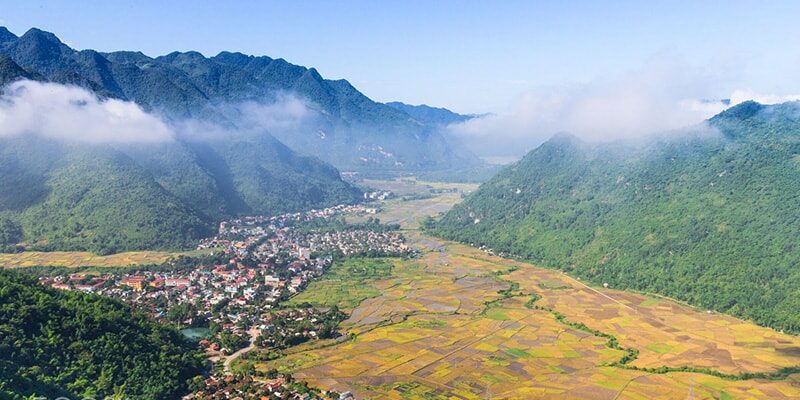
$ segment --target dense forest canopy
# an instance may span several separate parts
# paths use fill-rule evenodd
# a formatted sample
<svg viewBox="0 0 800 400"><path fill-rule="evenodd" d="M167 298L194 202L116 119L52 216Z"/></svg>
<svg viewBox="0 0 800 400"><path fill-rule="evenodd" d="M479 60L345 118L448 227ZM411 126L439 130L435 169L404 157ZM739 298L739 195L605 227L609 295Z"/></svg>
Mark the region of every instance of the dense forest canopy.
<svg viewBox="0 0 800 400"><path fill-rule="evenodd" d="M556 136L493 178L437 222L429 221L428 226L437 235L477 245L485 245L495 251L561 269L601 285L662 293L701 306L737 315L781 330L800 332L800 213L800 109L796 103L766 106L747 101L711 119L707 128L636 143L589 144L567 135Z"/></svg>
<svg viewBox="0 0 800 400"><path fill-rule="evenodd" d="M99 296L43 288L33 279L14 272L0 270L0 355L0 398L21 399L34 395L55 398L62 395L71 398L104 398L111 396L133 399L175 399L185 392L187 380L201 374L204 368L204 357L174 329L152 322L120 302Z"/></svg>

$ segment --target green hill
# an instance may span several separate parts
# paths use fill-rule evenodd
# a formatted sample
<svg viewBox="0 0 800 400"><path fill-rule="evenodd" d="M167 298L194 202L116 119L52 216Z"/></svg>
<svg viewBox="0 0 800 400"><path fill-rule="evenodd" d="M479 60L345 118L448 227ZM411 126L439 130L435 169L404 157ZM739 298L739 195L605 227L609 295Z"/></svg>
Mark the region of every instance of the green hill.
<svg viewBox="0 0 800 400"><path fill-rule="evenodd" d="M704 307L729 313L783 330L800 333L800 249L796 238L800 237L800 109L795 102L770 107L747 101L709 120L712 131L702 130L640 143L589 144L568 136L554 137L493 178L435 223L429 220L430 229L444 237L488 247L494 251L558 268L595 283L665 294Z"/></svg>
<svg viewBox="0 0 800 400"><path fill-rule="evenodd" d="M440 123L415 121L407 112L370 100L346 81L324 79L315 69L294 65L283 60L226 52L208 58L196 52L175 52L155 59L138 52L101 53L93 50L75 50L60 41L54 34L33 28L19 37L0 26L0 86L21 79L81 86L100 97L132 101L177 126L179 139L156 144L96 145L59 142L30 135L0 138L0 250L12 251L19 240L39 250L87 250L103 253L127 250L182 248L211 233L218 220L244 214L271 214L359 201L362 194L326 162L374 176L442 171L479 171L482 165L475 157L447 140L439 131ZM248 126L248 120L279 112L268 107L279 107L287 96L301 99L303 119L290 125Z"/></svg>
<svg viewBox="0 0 800 400"><path fill-rule="evenodd" d="M104 398L117 395L121 398L140 399L174 399L185 393L188 380L202 373L204 364L203 355L195 350L177 331L152 322L123 304L107 298L75 292L66 292L43 288L33 279L8 271L0 271L0 353L0 399L23 399L31 396L81 398Z"/></svg>
<svg viewBox="0 0 800 400"><path fill-rule="evenodd" d="M103 254L130 250L153 249L180 249L193 246L195 240L212 235L219 219L242 214L271 214L358 201L362 193L341 179L336 169L315 159L299 156L266 134L250 138L229 138L222 142L180 142L113 146L69 143L29 136L0 139L0 188L0 211L0 238L6 238L0 246L7 249L21 240L38 250L86 250Z"/></svg>

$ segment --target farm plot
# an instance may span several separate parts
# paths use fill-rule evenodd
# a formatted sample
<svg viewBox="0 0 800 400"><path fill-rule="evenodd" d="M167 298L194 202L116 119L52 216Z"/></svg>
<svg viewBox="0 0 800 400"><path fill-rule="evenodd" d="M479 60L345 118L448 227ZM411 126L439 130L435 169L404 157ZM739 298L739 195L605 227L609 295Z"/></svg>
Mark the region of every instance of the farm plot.
<svg viewBox="0 0 800 400"><path fill-rule="evenodd" d="M160 264L172 257L181 255L194 256L208 253L209 249L204 251L193 251L177 253L154 251L146 251L126 252L105 256L101 256L88 252L26 252L10 254L0 254L0 267L11 268L18 268L36 266L54 266L75 268L80 267L122 267L134 265Z"/></svg>
<svg viewBox="0 0 800 400"><path fill-rule="evenodd" d="M381 295L361 301L343 327L351 336L340 342L308 348L299 347L283 358L258 367L291 371L299 378L319 386L356 392L360 398L497 398L685 398L690 392L701 398L727 396L731 398L790 398L800 395L797 377L777 381L724 379L700 373L678 373L658 374L612 366L626 354L624 350L610 348L607 339L567 325L554 317L555 310L570 320L617 337L622 348L637 348L640 356L630 364L635 367L680 366L712 367L727 373L770 371L800 363L799 357L788 350L800 344L796 339L728 317L703 313L666 299L655 299L637 294L589 288L557 272L496 258L462 245L446 244L446 251L428 250L420 260L395 260L391 276L362 282L376 289ZM517 282L519 292L506 298L500 294L510 286L509 282ZM527 303L533 291L540 296L535 310Z"/></svg>
<svg viewBox="0 0 800 400"><path fill-rule="evenodd" d="M258 365L258 369L278 368L321 388L353 391L359 399L476 399L491 398L516 399L683 399L687 398L742 399L800 399L800 374L786 368L800 366L800 339L724 315L705 312L668 299L590 286L557 271L492 256L473 248L428 237L412 230L406 233L424 252L420 260L396 260L389 277L362 280L380 294L361 301L341 327L348 335L339 340L294 349L280 359Z"/></svg>

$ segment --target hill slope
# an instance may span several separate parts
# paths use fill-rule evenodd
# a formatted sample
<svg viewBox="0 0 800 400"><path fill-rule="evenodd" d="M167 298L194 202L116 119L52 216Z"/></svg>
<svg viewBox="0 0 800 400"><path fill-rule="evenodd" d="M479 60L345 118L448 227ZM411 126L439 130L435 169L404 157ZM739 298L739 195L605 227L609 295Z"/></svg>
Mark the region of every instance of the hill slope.
<svg viewBox="0 0 800 400"><path fill-rule="evenodd" d="M465 115L456 113L444 108L434 107L426 105L411 105L400 102L388 102L386 105L404 112L416 120L425 124L446 126L447 125L466 121L476 117L475 115Z"/></svg>
<svg viewBox="0 0 800 400"><path fill-rule="evenodd" d="M99 296L43 288L34 280L12 272L0 270L0 334L0 351L4 355L0 360L0 398L21 399L34 395L55 398L61 396L76 398L102 398L118 395L122 398L141 399L174 399L185 393L187 380L203 373L203 357L175 331L147 320L122 303Z"/></svg>
<svg viewBox="0 0 800 400"><path fill-rule="evenodd" d="M0 219L6 220L7 229L0 223L0 236L19 239L19 235L2 232L22 229L23 239L38 250L87 250L100 253L145 249L178 249L192 246L194 240L211 235L218 219L243 214L271 214L358 201L362 193L340 178L336 169L315 159L297 155L269 135L229 138L223 141L187 142L178 140L166 143L129 145L111 145L67 143L33 136L0 138L0 187L9 189L0 192Z"/></svg>
<svg viewBox="0 0 800 400"><path fill-rule="evenodd" d="M800 233L800 178L800 113L796 104L768 106L747 102L730 109L708 121L718 132L703 132L637 145L620 143L591 145L564 135L552 139L497 175L431 227L440 236L489 247L496 251L556 267L597 283L662 293L702 306L742 316L776 328L800 333L800 253L796 239Z"/></svg>
<svg viewBox="0 0 800 400"><path fill-rule="evenodd" d="M165 112L175 117L222 118L237 119L220 111L219 106L248 102L273 103L288 95L299 97L309 109L302 122L289 127L271 126L271 133L295 150L316 156L339 167L373 173L446 169L479 165L480 161L473 155L449 142L438 130L438 125L420 122L401 110L371 100L346 81L324 79L315 69L294 65L284 60L226 52L208 58L196 52L174 53L155 58L136 52L99 53L93 50L74 51L51 33L32 28L19 38L0 27L0 52L26 71L53 82L75 84L92 90L100 95L134 101L148 109Z"/></svg>
<svg viewBox="0 0 800 400"><path fill-rule="evenodd" d="M336 169L315 158L299 155L262 130L237 127L224 112L211 110L213 95L222 100L241 95L241 99L269 93L250 89L255 85L246 82L255 72L236 78L230 87L222 82L229 78L196 78L201 74L177 53L157 61L137 53L117 53L105 55L92 51L76 51L61 43L55 35L34 29L19 38L0 27L0 85L22 79L78 85L104 98L132 100L151 110L160 110L165 119L179 122L192 116L193 128L182 129L177 138L156 143L132 144L92 144L38 137L38 132L0 133L0 250L13 250L16 243L23 241L40 250L88 250L101 253L145 249L175 249L190 246L194 240L210 235L219 219L244 214L271 214L359 201L361 194L355 187L343 181ZM16 85L7 105L16 101L14 96L27 90L26 84ZM232 69L219 73L236 75ZM208 129L220 131L209 135Z"/></svg>

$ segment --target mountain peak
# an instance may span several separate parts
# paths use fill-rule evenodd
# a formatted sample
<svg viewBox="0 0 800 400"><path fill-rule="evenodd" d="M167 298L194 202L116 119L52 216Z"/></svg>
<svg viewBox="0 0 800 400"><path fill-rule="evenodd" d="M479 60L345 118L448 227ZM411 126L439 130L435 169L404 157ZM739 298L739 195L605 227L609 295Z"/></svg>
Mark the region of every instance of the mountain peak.
<svg viewBox="0 0 800 400"><path fill-rule="evenodd" d="M31 28L20 38L21 40L32 39L49 42L53 44L63 45L60 39L54 34L50 32L44 31L37 28Z"/></svg>
<svg viewBox="0 0 800 400"><path fill-rule="evenodd" d="M17 39L19 38L16 35L11 32L5 27L0 26L0 46L4 45Z"/></svg>
<svg viewBox="0 0 800 400"><path fill-rule="evenodd" d="M561 131L555 134L548 140L544 143L546 144L564 148L568 148L577 147L582 145L586 143L582 139L572 133Z"/></svg>
<svg viewBox="0 0 800 400"><path fill-rule="evenodd" d="M752 100L748 100L729 108L711 119L713 120L722 119L722 118L743 120L748 119L754 116L764 109L766 106Z"/></svg>
<svg viewBox="0 0 800 400"><path fill-rule="evenodd" d="M424 124L430 124L444 126L455 123L463 122L476 117L473 115L465 115L456 113L448 109L439 107L433 107L425 104L417 105L412 105L396 101L385 104L388 106L401 111L407 114L417 121Z"/></svg>
<svg viewBox="0 0 800 400"><path fill-rule="evenodd" d="M252 59L256 57L244 54L240 52L235 52L223 51L213 57L214 60L220 62L233 65L244 65Z"/></svg>

